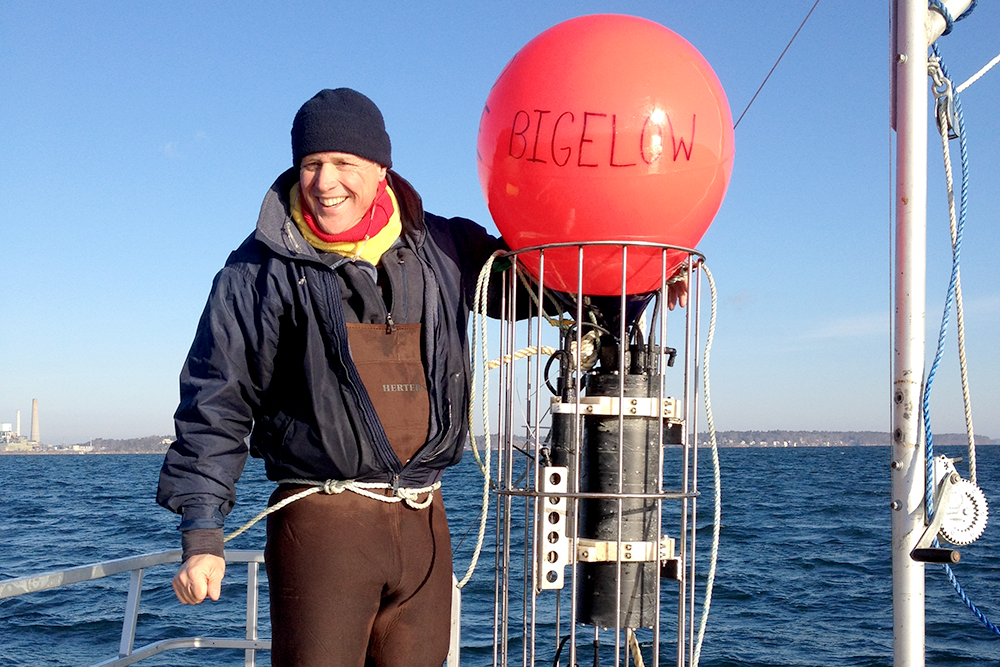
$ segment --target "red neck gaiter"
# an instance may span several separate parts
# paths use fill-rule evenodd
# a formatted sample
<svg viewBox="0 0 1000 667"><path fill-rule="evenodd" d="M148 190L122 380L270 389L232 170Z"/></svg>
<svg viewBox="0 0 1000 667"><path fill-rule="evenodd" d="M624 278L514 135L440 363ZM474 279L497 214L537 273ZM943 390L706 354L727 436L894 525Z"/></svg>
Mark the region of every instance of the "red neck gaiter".
<svg viewBox="0 0 1000 667"><path fill-rule="evenodd" d="M321 240L328 243L347 242L358 242L366 238L372 238L382 230L388 222L393 212L392 200L386 190L387 180L383 179L379 184L374 200L371 206L359 222L352 227L338 234L330 234L325 232L317 225L312 213L309 209L306 199L300 195L302 216L312 232Z"/></svg>

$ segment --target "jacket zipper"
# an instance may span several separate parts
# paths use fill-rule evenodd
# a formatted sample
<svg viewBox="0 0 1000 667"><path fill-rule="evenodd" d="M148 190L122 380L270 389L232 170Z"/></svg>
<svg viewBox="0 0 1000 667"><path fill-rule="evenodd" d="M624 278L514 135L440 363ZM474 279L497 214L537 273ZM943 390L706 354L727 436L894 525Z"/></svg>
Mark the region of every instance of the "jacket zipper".
<svg viewBox="0 0 1000 667"><path fill-rule="evenodd" d="M348 377L352 389L358 400L358 406L367 424L372 443L376 452L389 469L389 478L394 484L398 484L398 477L402 471L403 465L392 449L382 428L382 436L380 440L373 425L381 423L369 399L367 405L361 400L361 394L365 391L363 383L355 367L354 377L348 371ZM346 326L343 333L345 343L341 346L342 354L349 358L349 348L346 344ZM388 308L386 308L387 333L391 332L390 325L394 327ZM329 279L335 283L337 279L334 267L328 267L330 270ZM337 298L341 297L339 289L336 289ZM341 316L343 323L343 312L340 306Z"/></svg>
<svg viewBox="0 0 1000 667"><path fill-rule="evenodd" d="M392 489L394 496L399 484L399 477L405 465L397 456L386 436L384 443L380 441L375 442L376 450L390 469ZM391 311L379 293L377 281L372 280L375 290L375 294L385 311L386 335L390 335L396 330L396 326L392 318ZM381 425L381 422L374 410L371 416L372 423Z"/></svg>

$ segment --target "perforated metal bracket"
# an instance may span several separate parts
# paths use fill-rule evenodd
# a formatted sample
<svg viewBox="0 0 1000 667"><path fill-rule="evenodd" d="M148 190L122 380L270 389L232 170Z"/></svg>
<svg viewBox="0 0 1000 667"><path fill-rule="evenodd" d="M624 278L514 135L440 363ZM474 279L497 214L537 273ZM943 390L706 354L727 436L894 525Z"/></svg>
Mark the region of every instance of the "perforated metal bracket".
<svg viewBox="0 0 1000 667"><path fill-rule="evenodd" d="M569 564L569 543L566 533L566 513L568 502L566 496L546 494L564 494L567 490L568 468L563 466L547 466L540 469L538 512L536 523L538 528L537 551L538 556L536 586L538 590L558 590L564 587L565 566Z"/></svg>

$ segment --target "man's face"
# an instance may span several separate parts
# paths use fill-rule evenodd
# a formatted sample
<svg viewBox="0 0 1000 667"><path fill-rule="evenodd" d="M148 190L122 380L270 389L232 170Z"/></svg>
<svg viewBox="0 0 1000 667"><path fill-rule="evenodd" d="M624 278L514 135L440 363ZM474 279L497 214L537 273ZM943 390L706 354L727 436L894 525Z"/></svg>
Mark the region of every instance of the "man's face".
<svg viewBox="0 0 1000 667"><path fill-rule="evenodd" d="M374 200L379 184L386 176L386 168L364 158L341 152L322 152L308 155L303 158L300 167L300 192L320 229L329 234L339 234L355 226L362 218Z"/></svg>

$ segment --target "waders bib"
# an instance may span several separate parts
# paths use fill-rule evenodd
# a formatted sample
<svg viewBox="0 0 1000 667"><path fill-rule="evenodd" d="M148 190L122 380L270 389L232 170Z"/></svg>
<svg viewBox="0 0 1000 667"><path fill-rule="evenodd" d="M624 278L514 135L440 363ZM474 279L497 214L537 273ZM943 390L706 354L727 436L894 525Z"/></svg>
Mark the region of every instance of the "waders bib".
<svg viewBox="0 0 1000 667"><path fill-rule="evenodd" d="M436 493L430 507L418 511L401 502L385 503L350 492L337 495L313 494L269 516L266 561L270 587L273 642L271 656L274 667L366 667L439 667L448 654L452 578L450 537L441 495ZM424 445L429 428L429 402L421 353L421 325L347 324L352 356L393 449L404 465ZM302 486L282 485L272 494L271 505L301 490Z"/></svg>

